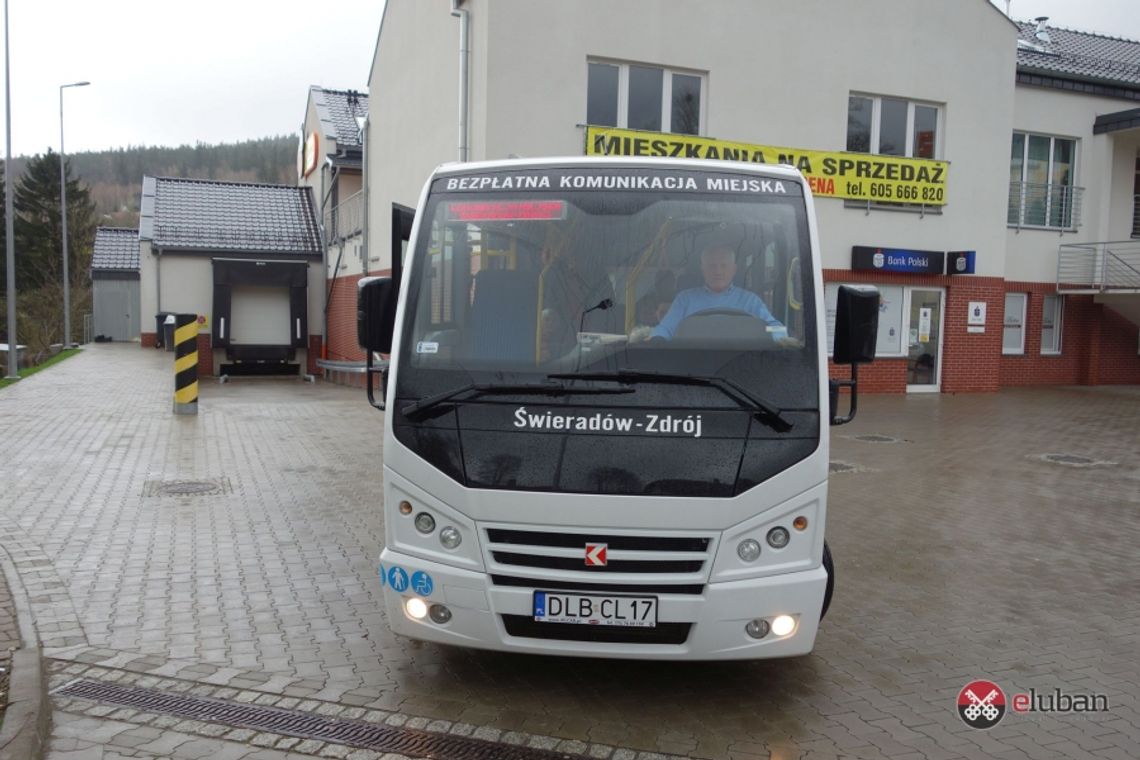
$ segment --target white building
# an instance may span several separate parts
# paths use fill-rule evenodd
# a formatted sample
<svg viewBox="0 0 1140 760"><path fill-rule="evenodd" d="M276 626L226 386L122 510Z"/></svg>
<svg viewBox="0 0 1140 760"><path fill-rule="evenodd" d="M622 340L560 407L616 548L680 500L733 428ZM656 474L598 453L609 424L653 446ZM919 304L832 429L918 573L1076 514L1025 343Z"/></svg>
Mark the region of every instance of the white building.
<svg viewBox="0 0 1140 760"><path fill-rule="evenodd" d="M1135 294L1103 292L1140 289L1128 272L1140 270L1140 245L1094 245L1091 254L1069 245L1125 240L1136 232L1134 202L1140 129L1134 108L1140 97L1140 43L1100 36L1013 23L985 0L871 0L856 4L808 0L790 5L723 0L686 4L658 1L539 3L523 0L388 0L368 86L383 107L373 109L365 132L368 255L357 271L389 270L401 230L429 172L440 162L592 153L696 155L711 159L786 161L799 166L814 184L829 292L845 281L874 282L884 294L878 360L861 378L861 388L885 391L985 391L1012 384L1140 382ZM1066 269L1058 288L1058 257Z"/></svg>

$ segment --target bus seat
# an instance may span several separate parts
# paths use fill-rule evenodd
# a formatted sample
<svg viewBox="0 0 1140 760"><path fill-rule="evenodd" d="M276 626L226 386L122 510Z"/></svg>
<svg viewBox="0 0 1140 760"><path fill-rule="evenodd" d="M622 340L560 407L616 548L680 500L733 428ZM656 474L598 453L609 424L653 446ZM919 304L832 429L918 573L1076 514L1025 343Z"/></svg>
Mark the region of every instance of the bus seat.
<svg viewBox="0 0 1140 760"><path fill-rule="evenodd" d="M537 273L523 270L484 270L476 274L471 316L472 330L470 345L470 357L475 360L496 358L524 362L534 362L537 298Z"/></svg>

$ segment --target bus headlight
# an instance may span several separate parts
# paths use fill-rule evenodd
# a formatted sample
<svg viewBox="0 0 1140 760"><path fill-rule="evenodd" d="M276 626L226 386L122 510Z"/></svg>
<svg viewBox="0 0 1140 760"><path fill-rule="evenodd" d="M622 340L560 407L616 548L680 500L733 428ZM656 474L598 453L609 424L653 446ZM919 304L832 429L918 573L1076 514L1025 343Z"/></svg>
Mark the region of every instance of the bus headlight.
<svg viewBox="0 0 1140 760"><path fill-rule="evenodd" d="M738 544L737 552L739 557L746 562L752 562L759 558L761 554L761 546L758 541L751 539L745 539Z"/></svg>
<svg viewBox="0 0 1140 760"><path fill-rule="evenodd" d="M414 522L415 526L420 533L429 534L435 530L435 520L428 512L421 512L415 516Z"/></svg>
<svg viewBox="0 0 1140 760"><path fill-rule="evenodd" d="M414 597L406 600L405 605L405 610L410 617L417 620L422 620L428 613L428 607L424 600L417 597Z"/></svg>
<svg viewBox="0 0 1140 760"><path fill-rule="evenodd" d="M462 541L462 536L460 532L452 526L447 526L440 530L439 539L441 544L447 549L452 550L458 547Z"/></svg>
<svg viewBox="0 0 1140 760"><path fill-rule="evenodd" d="M790 535L786 528L780 527L775 527L770 530L767 535L767 542L772 548L781 549L787 546L790 539Z"/></svg>
<svg viewBox="0 0 1140 760"><path fill-rule="evenodd" d="M795 630L796 622L792 616L786 615L779 615L773 619L771 626L771 630L774 635L782 637L791 633Z"/></svg>

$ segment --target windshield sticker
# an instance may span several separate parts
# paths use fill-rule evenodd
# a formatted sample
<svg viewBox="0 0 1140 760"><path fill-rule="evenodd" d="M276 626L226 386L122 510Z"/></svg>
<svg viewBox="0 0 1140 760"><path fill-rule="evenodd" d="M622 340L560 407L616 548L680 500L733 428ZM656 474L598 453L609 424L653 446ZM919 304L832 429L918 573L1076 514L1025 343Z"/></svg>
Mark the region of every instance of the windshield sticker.
<svg viewBox="0 0 1140 760"><path fill-rule="evenodd" d="M482 191L557 190L573 191L594 190L642 191L660 191L763 194L768 195L800 195L800 183L743 174L710 174L698 172L634 172L624 173L605 171L592 173L565 171L553 171L540 173L520 172L440 178L435 185L436 191Z"/></svg>
<svg viewBox="0 0 1140 760"><path fill-rule="evenodd" d="M702 432L702 416L698 414L680 415L647 413L635 416L618 415L600 412L590 415L561 414L550 411L536 413L530 412L524 407L518 407L514 413L514 427L519 429L540 430L610 432L625 433L640 433L689 436L700 439Z"/></svg>
<svg viewBox="0 0 1140 760"><path fill-rule="evenodd" d="M439 345L437 342L429 341L419 341L416 345L416 354L438 354Z"/></svg>

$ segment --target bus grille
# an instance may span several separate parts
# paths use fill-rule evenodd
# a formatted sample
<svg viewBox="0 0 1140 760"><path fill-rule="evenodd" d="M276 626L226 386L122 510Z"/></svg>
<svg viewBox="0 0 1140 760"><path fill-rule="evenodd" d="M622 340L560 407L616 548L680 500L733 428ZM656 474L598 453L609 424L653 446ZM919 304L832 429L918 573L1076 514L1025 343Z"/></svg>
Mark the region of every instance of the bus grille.
<svg viewBox="0 0 1140 760"><path fill-rule="evenodd" d="M538 622L524 615L504 615L502 617L508 635L516 637L553 640L607 643L626 643L680 645L686 643L692 624L687 622L658 623L655 628L639 628Z"/></svg>
<svg viewBox="0 0 1140 760"><path fill-rule="evenodd" d="M604 577L607 590L618 590L618 586L637 586L647 589L656 585L686 587L687 592L705 583L715 548L712 537L687 535L653 535L620 533L526 530L510 528L488 527L486 531L486 550L489 568L495 576L523 576L533 580L533 587L540 588L551 581L572 583L581 588L593 584L600 589ZM606 564L587 564L587 544L606 544Z"/></svg>

